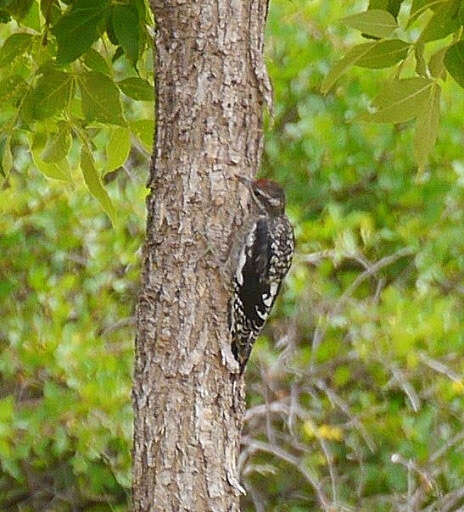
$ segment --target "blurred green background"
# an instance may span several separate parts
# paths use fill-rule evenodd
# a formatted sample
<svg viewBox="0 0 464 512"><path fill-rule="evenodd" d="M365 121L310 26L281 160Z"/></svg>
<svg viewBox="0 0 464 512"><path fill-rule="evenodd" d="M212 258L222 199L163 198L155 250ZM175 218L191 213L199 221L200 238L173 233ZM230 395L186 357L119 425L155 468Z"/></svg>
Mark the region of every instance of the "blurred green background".
<svg viewBox="0 0 464 512"><path fill-rule="evenodd" d="M254 350L248 369L248 411L240 463L247 496L243 501L243 511L458 511L464 505L464 279L464 169L463 94L451 80L445 81L439 139L427 171L418 175L413 156L411 125L377 125L357 122L389 72L353 68L325 98L320 92L321 81L333 64L359 36L336 20L365 7L365 2L344 2L340 0L272 0L267 31L267 62L274 88L274 116L267 119L265 152L261 174L280 181L287 191L289 212L297 231L297 255L274 314ZM47 179L35 168L19 133L13 146L14 168L0 188L0 511L129 511L132 413L130 400L134 330L133 319L145 218L144 202L149 152L136 141L125 166L105 175L104 181L118 215L114 227L79 179L70 184ZM151 118L153 104L125 99L124 110L134 120ZM95 130L95 145L102 151L108 141L108 133ZM13 22L0 26L0 43L16 29ZM114 64L122 76L130 64L123 59Z"/></svg>

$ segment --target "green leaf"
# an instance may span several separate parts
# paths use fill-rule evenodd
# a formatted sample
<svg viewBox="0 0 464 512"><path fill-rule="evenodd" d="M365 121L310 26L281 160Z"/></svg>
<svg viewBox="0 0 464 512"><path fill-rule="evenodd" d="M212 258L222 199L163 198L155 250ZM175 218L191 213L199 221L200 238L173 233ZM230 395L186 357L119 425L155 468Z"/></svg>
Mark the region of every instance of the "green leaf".
<svg viewBox="0 0 464 512"><path fill-rule="evenodd" d="M39 170L48 178L64 181L71 182L71 175L68 161L64 159L58 162L48 163L41 159L41 153L46 141L46 135L43 133L35 133L31 142L31 152L34 163Z"/></svg>
<svg viewBox="0 0 464 512"><path fill-rule="evenodd" d="M139 55L145 50L147 41L150 37L148 33L147 26L153 26L154 22L149 16L149 11L145 2L145 0L135 0L135 6L138 12L139 22Z"/></svg>
<svg viewBox="0 0 464 512"><path fill-rule="evenodd" d="M1 161L2 163L3 154L7 140L7 136L4 136L0 137L0 173L5 177L7 176L3 169L2 165ZM0 296L3 296L3 290L1 286L1 280L0 282Z"/></svg>
<svg viewBox="0 0 464 512"><path fill-rule="evenodd" d="M403 0L369 0L369 10L375 9L379 9L386 10L392 14L396 18L399 12Z"/></svg>
<svg viewBox="0 0 464 512"><path fill-rule="evenodd" d="M444 59L444 63L448 72L459 85L464 88L464 41L460 41L450 47L446 52Z"/></svg>
<svg viewBox="0 0 464 512"><path fill-rule="evenodd" d="M398 26L394 17L389 11L378 9L371 9L342 19L342 21L353 28L357 29L368 35L383 38L388 37Z"/></svg>
<svg viewBox="0 0 464 512"><path fill-rule="evenodd" d="M423 171L428 160L429 155L433 148L437 138L439 126L440 102L440 87L434 83L428 90L428 96L425 101L424 107L420 112L417 118L416 125L416 129L414 141L414 152L419 171Z"/></svg>
<svg viewBox="0 0 464 512"><path fill-rule="evenodd" d="M25 53L31 46L34 37L30 34L24 33L16 33L7 38L0 50L0 67L10 64L17 57Z"/></svg>
<svg viewBox="0 0 464 512"><path fill-rule="evenodd" d="M449 47L444 47L446 48L442 48L433 54L430 58L428 66L430 72L433 77L438 78L442 77L445 68L444 65L444 58L447 51Z"/></svg>
<svg viewBox="0 0 464 512"><path fill-rule="evenodd" d="M119 45L119 41L116 37L113 26L113 21L112 16L108 16L106 23L106 31L108 38L113 45L117 46Z"/></svg>
<svg viewBox="0 0 464 512"><path fill-rule="evenodd" d="M389 41L380 41L360 44L351 48L345 56L333 66L329 73L322 82L321 89L322 93L326 94L342 74L346 72L351 66L356 65L368 68L379 68L388 67L400 61L406 56L409 44L397 39Z"/></svg>
<svg viewBox="0 0 464 512"><path fill-rule="evenodd" d="M443 38L455 31L459 28L460 24L458 16L458 8L459 10L461 0L449 0L438 8L422 32L418 41L423 43Z"/></svg>
<svg viewBox="0 0 464 512"><path fill-rule="evenodd" d="M388 8L389 0L369 0L369 5L368 9L374 10L375 9L388 10Z"/></svg>
<svg viewBox="0 0 464 512"><path fill-rule="evenodd" d="M91 194L97 199L104 210L110 218L114 226L115 223L116 215L114 207L109 196L104 188L99 174L95 167L93 159L88 150L83 145L81 152L81 168L85 182Z"/></svg>
<svg viewBox="0 0 464 512"><path fill-rule="evenodd" d="M106 172L110 172L124 165L128 157L131 148L130 137L130 132L128 128L122 127L116 127L112 129L109 142L106 148L107 162L105 170Z"/></svg>
<svg viewBox="0 0 464 512"><path fill-rule="evenodd" d="M321 90L323 94L327 93L335 83L341 75L368 53L377 43L366 43L358 45L350 49L344 57L334 65L328 74L324 79L321 86Z"/></svg>
<svg viewBox="0 0 464 512"><path fill-rule="evenodd" d="M92 71L79 76L79 86L81 91L83 112L87 120L120 125L125 125L126 123L123 117L119 90L111 79L107 76L101 73Z"/></svg>
<svg viewBox="0 0 464 512"><path fill-rule="evenodd" d="M35 119L45 119L63 110L68 105L73 93L73 77L71 74L53 69L47 69L42 75L32 93L30 98L32 110L32 114Z"/></svg>
<svg viewBox="0 0 464 512"><path fill-rule="evenodd" d="M14 105L25 92L27 88L27 85L25 81L21 76L17 75L12 75L6 77L0 81L0 101L2 105L8 104Z"/></svg>
<svg viewBox="0 0 464 512"><path fill-rule="evenodd" d="M34 30L38 32L41 30L39 8L38 4L34 1L31 6L27 13L21 21L21 24Z"/></svg>
<svg viewBox="0 0 464 512"><path fill-rule="evenodd" d="M32 5L34 0L14 0L6 2L8 8L8 12L18 21L20 21L26 16Z"/></svg>
<svg viewBox="0 0 464 512"><path fill-rule="evenodd" d="M84 63L91 69L98 72L109 75L111 74L110 68L109 68L108 64L102 55L92 48L90 48L87 52L84 57Z"/></svg>
<svg viewBox="0 0 464 512"><path fill-rule="evenodd" d="M139 18L142 22L144 22L148 20L148 14L145 2L144 0L135 0L135 6L138 12Z"/></svg>
<svg viewBox="0 0 464 512"><path fill-rule="evenodd" d="M374 43L367 53L362 56L355 64L357 66L376 69L377 68L384 68L392 66L405 58L410 44L407 43L398 39L393 40L379 41L378 43Z"/></svg>
<svg viewBox="0 0 464 512"><path fill-rule="evenodd" d="M459 9L458 15L459 21L461 25L464 25L464 3L462 3Z"/></svg>
<svg viewBox="0 0 464 512"><path fill-rule="evenodd" d="M419 77L406 79L396 80L389 83L373 102L376 112L363 115L360 119L365 121L399 123L408 121L416 117L421 114L429 97L431 88L435 82L426 78Z"/></svg>
<svg viewBox="0 0 464 512"><path fill-rule="evenodd" d="M57 64L61 65L69 63L73 61L89 49L92 44L99 36L99 28L107 13L108 0L77 0L72 6L72 8L58 20L52 31L56 38L58 43Z"/></svg>
<svg viewBox="0 0 464 512"><path fill-rule="evenodd" d="M40 10L47 24L53 23L54 25L58 20L61 15L61 11L59 6L57 4L56 0L40 0Z"/></svg>
<svg viewBox="0 0 464 512"><path fill-rule="evenodd" d="M70 130L68 125L64 123L60 123L58 132L49 135L46 145L41 154L41 159L45 162L49 163L54 162L58 162L64 159L68 155L72 141Z"/></svg>
<svg viewBox="0 0 464 512"><path fill-rule="evenodd" d="M112 26L115 35L120 45L131 62L135 64L138 58L139 52L139 22L138 11L134 6L128 5L115 5L112 14Z"/></svg>
<svg viewBox="0 0 464 512"><path fill-rule="evenodd" d="M413 0L410 11L410 17L408 22L408 26L412 24L416 19L429 9L442 3L449 0Z"/></svg>
<svg viewBox="0 0 464 512"><path fill-rule="evenodd" d="M1 148L1 163L0 167L4 176L8 176L13 166L13 158L11 150L11 137L7 137L2 141Z"/></svg>
<svg viewBox="0 0 464 512"><path fill-rule="evenodd" d="M4 174L8 176L13 166L13 158L10 144L11 140L9 139L8 138L3 149L2 162L2 169L4 173Z"/></svg>
<svg viewBox="0 0 464 512"><path fill-rule="evenodd" d="M416 63L416 71L417 75L421 76L426 77L428 76L426 63L424 55L424 44L420 42L417 42L414 48L414 51Z"/></svg>
<svg viewBox="0 0 464 512"><path fill-rule="evenodd" d="M129 124L132 131L141 141L148 152L152 152L154 137L154 121L150 119L143 119L139 120L133 121Z"/></svg>
<svg viewBox="0 0 464 512"><path fill-rule="evenodd" d="M0 422L3 424L11 422L14 416L14 397L10 394L1 399L0 400Z"/></svg>
<svg viewBox="0 0 464 512"><path fill-rule="evenodd" d="M117 84L124 94L136 100L143 101L154 101L154 87L147 81L137 77L133 77L117 82Z"/></svg>

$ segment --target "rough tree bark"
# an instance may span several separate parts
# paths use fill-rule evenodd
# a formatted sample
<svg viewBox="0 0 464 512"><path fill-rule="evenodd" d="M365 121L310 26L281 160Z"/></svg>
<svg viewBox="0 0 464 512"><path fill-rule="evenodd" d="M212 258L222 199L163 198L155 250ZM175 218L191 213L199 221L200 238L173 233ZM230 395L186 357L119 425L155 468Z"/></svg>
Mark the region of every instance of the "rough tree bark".
<svg viewBox="0 0 464 512"><path fill-rule="evenodd" d="M241 185L229 178L236 173L252 176L258 168L262 145L262 109L271 92L262 58L267 0L151 0L156 22L155 80L157 92L155 149L150 170L147 229L142 289L138 303L135 375L133 398L135 413L133 502L135 512L160 511L190 512L203 511L239 511L240 488L237 464L243 413L243 396L234 396L232 371L237 368L230 351L227 321L227 304L229 297L217 262L227 255L235 231L246 211L247 198Z"/></svg>

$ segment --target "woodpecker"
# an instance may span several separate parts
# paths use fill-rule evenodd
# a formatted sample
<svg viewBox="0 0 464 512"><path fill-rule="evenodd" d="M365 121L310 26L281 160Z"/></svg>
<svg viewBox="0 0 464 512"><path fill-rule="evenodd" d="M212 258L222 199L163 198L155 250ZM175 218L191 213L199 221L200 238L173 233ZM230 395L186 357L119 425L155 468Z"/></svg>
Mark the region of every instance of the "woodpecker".
<svg viewBox="0 0 464 512"><path fill-rule="evenodd" d="M240 374L243 373L254 343L262 330L279 292L282 281L290 268L294 251L294 235L293 228L285 213L285 195L283 189L275 182L264 179L254 181L242 176L236 176L241 183L248 187L253 203L250 218L246 221L235 250L232 296L229 311L230 330L232 337L232 352L240 367Z"/></svg>

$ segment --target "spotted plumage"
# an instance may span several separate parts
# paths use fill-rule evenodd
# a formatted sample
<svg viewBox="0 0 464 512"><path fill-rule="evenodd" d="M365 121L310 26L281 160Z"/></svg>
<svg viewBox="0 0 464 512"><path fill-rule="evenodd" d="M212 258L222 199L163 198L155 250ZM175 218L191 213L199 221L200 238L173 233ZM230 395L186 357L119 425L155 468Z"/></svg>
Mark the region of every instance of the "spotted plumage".
<svg viewBox="0 0 464 512"><path fill-rule="evenodd" d="M280 186L273 182L266 180L252 181L242 177L237 177L241 182L248 186L256 207L246 227L241 239L233 281L233 295L230 308L230 326L232 337L232 351L240 366L242 373L250 355L252 347L264 326L280 289L282 281L290 267L294 250L294 238L293 229L285 213L285 195Z"/></svg>

